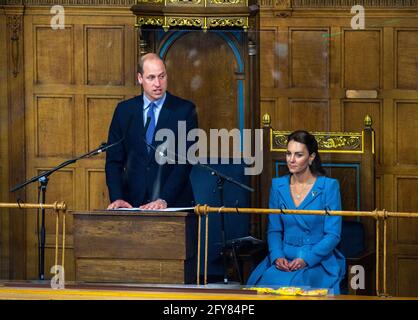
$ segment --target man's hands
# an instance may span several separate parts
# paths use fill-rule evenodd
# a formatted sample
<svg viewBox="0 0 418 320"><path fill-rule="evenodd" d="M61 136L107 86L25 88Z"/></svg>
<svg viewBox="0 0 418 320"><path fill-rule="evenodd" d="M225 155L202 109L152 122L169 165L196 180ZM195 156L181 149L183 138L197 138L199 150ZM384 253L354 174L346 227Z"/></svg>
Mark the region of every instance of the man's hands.
<svg viewBox="0 0 418 320"><path fill-rule="evenodd" d="M275 260L275 265L279 270L287 272L294 271L304 268L307 264L306 263L303 259L299 258L294 259L294 260L289 263L287 259L285 258L279 258Z"/></svg>
<svg viewBox="0 0 418 320"><path fill-rule="evenodd" d="M139 209L150 210L154 210L165 209L167 208L167 204L165 200L161 199L158 199L154 201L144 205L140 206ZM121 199L118 199L111 203L107 208L108 210L112 210L120 208L132 208L132 205L125 201Z"/></svg>
<svg viewBox="0 0 418 320"><path fill-rule="evenodd" d="M112 210L120 208L132 208L132 205L125 201L120 199L116 200L110 204L109 205L107 208L107 210Z"/></svg>
<svg viewBox="0 0 418 320"><path fill-rule="evenodd" d="M167 207L167 203L165 200L161 199L158 199L154 201L147 204L143 205L139 207L140 209L149 210L153 210L166 209Z"/></svg>

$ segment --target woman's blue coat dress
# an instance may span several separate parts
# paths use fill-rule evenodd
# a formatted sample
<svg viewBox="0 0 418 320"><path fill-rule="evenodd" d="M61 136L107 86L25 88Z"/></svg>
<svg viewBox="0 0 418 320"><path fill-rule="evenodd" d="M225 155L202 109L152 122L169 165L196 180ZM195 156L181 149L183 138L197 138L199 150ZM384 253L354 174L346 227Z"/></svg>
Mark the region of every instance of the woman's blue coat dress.
<svg viewBox="0 0 418 320"><path fill-rule="evenodd" d="M327 288L333 290L334 295L340 293L339 285L345 274L345 260L343 256L336 248L340 241L342 220L341 216L270 214L267 235L269 254L256 268L249 277L247 285L270 287L293 286L316 288ZM337 180L322 176L318 176L312 188L299 206L295 207L290 190L290 175L273 179L270 195L269 208L311 210L341 210L341 202L339 184ZM284 256L289 262L296 258L301 258L306 262L307 266L299 270L287 272L277 269L274 263L276 259Z"/></svg>

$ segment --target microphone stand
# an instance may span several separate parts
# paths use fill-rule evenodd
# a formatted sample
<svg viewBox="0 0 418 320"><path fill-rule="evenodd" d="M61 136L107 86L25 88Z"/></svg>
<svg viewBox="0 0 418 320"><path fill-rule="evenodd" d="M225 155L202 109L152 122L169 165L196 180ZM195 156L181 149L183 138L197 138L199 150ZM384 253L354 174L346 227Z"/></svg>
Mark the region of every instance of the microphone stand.
<svg viewBox="0 0 418 320"><path fill-rule="evenodd" d="M224 205L224 185L225 181L232 183L245 190L252 192L254 192L254 189L243 184L211 167L207 165L197 162L196 164L201 167L211 172L211 174L217 177L217 188L219 191L221 206L222 208ZM227 258L225 253L226 245L225 217L221 211L221 229L222 251L223 264L224 272L224 276L223 280L224 284L228 284L227 267ZM158 150L152 145L148 143L144 140L145 144L151 148L161 156L163 156L164 152ZM178 159L181 156L174 152L169 152L172 154ZM182 158L188 162L188 160L181 157ZM165 149L167 152L169 151Z"/></svg>
<svg viewBox="0 0 418 320"><path fill-rule="evenodd" d="M46 193L47 187L49 180L49 176L56 171L69 165L74 163L79 160L84 158L88 158L96 155L116 145L121 143L124 139L124 137L116 142L109 145L102 143L99 147L80 156L70 159L47 171L46 171L39 175L34 177L23 183L16 186L9 191L13 192L20 189L33 182L38 181L40 185L39 184L39 189L41 194L40 203L41 205L46 203ZM45 277L44 271L45 255L45 240L46 236L45 223L45 210L42 206L41 211L41 227L40 242L38 245L38 255L39 259L38 263L39 271L39 279L44 281Z"/></svg>
<svg viewBox="0 0 418 320"><path fill-rule="evenodd" d="M225 207L224 198L224 185L225 181L227 181L238 186L243 189L254 193L254 189L247 186L237 181L230 177L225 175L214 169L209 166L200 164L198 165L210 171L212 175L217 176L217 188L219 192L220 198L221 207ZM221 211L221 227L222 253L224 272L224 276L223 280L224 284L228 284L227 265L227 259L225 249L226 251L226 241L225 218L225 214Z"/></svg>

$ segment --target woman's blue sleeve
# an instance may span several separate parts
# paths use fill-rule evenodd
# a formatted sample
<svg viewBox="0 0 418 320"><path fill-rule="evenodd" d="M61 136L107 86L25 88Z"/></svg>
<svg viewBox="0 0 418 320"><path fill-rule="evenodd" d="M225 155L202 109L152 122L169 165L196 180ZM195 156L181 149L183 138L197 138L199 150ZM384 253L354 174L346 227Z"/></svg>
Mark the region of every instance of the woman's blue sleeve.
<svg viewBox="0 0 418 320"><path fill-rule="evenodd" d="M269 255L271 264L274 264L276 259L284 257L283 246L283 223L280 214L270 214L268 217L269 220L267 232L267 236L269 251ZM276 191L272 185L270 192L269 208L275 209L279 208L279 195L277 189Z"/></svg>

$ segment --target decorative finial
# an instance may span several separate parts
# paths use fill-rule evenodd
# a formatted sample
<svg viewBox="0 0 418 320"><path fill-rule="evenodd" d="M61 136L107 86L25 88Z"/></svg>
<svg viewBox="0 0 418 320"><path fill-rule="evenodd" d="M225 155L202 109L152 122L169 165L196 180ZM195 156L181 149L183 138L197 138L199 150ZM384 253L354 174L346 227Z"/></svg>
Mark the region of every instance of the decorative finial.
<svg viewBox="0 0 418 320"><path fill-rule="evenodd" d="M365 127L371 127L372 125L372 120L371 116L367 114L364 119L364 123Z"/></svg>
<svg viewBox="0 0 418 320"><path fill-rule="evenodd" d="M269 114L267 113L263 115L262 119L262 123L264 127L269 127L271 123L271 118Z"/></svg>

